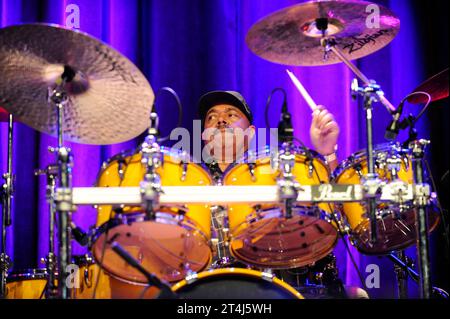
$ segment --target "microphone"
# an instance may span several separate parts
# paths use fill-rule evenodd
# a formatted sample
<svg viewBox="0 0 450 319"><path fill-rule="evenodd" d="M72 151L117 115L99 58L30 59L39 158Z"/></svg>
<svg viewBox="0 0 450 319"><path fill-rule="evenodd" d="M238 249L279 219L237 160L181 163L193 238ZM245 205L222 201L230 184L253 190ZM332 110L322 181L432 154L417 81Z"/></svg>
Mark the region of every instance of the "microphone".
<svg viewBox="0 0 450 319"><path fill-rule="evenodd" d="M144 268L140 264L137 260L130 255L121 245L115 241L111 243L112 250L116 253L123 259L131 266L136 269L143 274L146 278L148 282L149 286L152 285L160 289L161 290L157 299L176 299L177 297L176 295L167 284L162 282L158 277L150 273Z"/></svg>
<svg viewBox="0 0 450 319"><path fill-rule="evenodd" d="M400 122L399 120L402 113L404 102L405 101L402 101L397 109L391 113L393 117L393 119L389 124L386 129L384 137L389 141L391 141L395 140L399 132L400 128Z"/></svg>
<svg viewBox="0 0 450 319"><path fill-rule="evenodd" d="M283 102L281 114L280 121L278 125L278 129L280 137L281 142L292 142L293 138L293 128L292 124L291 115L288 111L287 106L286 97L285 95Z"/></svg>
<svg viewBox="0 0 450 319"><path fill-rule="evenodd" d="M86 232L84 232L81 228L77 226L72 222L71 221L70 228L71 226L72 235L73 235L75 240L82 246L87 246L89 242L89 237Z"/></svg>

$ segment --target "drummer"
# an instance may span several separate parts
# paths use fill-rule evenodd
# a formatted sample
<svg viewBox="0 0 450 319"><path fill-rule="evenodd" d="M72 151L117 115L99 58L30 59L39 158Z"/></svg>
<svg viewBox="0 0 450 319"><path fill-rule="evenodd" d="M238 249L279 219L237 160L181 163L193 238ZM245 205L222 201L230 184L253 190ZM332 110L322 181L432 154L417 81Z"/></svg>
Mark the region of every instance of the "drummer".
<svg viewBox="0 0 450 319"><path fill-rule="evenodd" d="M234 91L211 91L202 96L199 101L199 112L204 130L202 136L206 144L216 144L207 149L212 160L205 161L214 177L222 176L228 166L241 157L248 150L251 138L254 136L256 128L253 124L253 116L250 108L241 94ZM313 113L310 131L310 139L316 151L324 157L331 171L337 167L338 163L336 155L339 127L332 114L326 110L322 105ZM240 129L245 133L243 138L226 138L226 134L232 129ZM222 138L215 138L214 134L204 134L208 132L218 131L216 129L220 130ZM213 151L221 148L222 150L218 156Z"/></svg>
<svg viewBox="0 0 450 319"><path fill-rule="evenodd" d="M241 94L235 91L211 91L202 96L199 101L199 112L204 130L202 136L206 144L213 143L215 147L210 148L209 157L206 164L215 180L221 180L224 173L229 166L243 156L249 147L250 141L254 135L256 129L253 124L253 115L249 106ZM332 114L326 110L324 106L320 106L313 114L310 129L310 139L316 151L323 156L331 171L337 167L338 163L336 155L339 127ZM362 288L345 286L337 275L337 269L336 274L327 284L331 298L340 298L365 299L369 296ZM241 129L248 138L226 138L226 134L230 132L232 136L236 129ZM223 138L215 138L214 134L205 134L209 128L213 132L218 130ZM213 151L221 148L220 157ZM332 253L323 261L330 257L334 258Z"/></svg>

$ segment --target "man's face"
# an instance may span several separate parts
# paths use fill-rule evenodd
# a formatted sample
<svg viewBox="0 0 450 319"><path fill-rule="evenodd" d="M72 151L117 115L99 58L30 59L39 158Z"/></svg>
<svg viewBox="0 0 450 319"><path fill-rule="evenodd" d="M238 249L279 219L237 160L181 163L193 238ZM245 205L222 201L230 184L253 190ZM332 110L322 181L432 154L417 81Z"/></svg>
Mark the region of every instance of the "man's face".
<svg viewBox="0 0 450 319"><path fill-rule="evenodd" d="M229 156L232 156L232 161L236 160L236 156L239 156L248 149L249 143L254 134L255 127L251 125L244 113L236 107L228 104L219 104L209 109L204 120L204 127L203 138L211 148L211 154L219 160L230 159ZM217 158L217 149L222 151L221 158Z"/></svg>

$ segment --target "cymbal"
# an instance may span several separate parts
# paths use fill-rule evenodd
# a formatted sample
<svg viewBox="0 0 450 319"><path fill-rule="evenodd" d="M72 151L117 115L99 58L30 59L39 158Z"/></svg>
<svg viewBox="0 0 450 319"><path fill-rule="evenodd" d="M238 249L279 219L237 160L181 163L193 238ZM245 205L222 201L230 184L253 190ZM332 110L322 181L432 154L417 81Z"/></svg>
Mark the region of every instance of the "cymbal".
<svg viewBox="0 0 450 319"><path fill-rule="evenodd" d="M9 120L9 114L11 114L4 109L5 108L0 107L0 122L8 122ZM13 119L15 120L14 117Z"/></svg>
<svg viewBox="0 0 450 319"><path fill-rule="evenodd" d="M246 43L252 52L266 60L277 63L296 66L313 66L334 64L342 61L334 54L329 54L328 58L324 61L324 49L321 45L322 27L325 23L325 36L336 40L336 47L340 49L348 60L354 60L368 55L382 48L394 39L400 28L400 20L388 9L377 4L380 11L379 27L373 24L370 15L366 10L371 3L363 1L348 0L342 1L332 1L326 0L308 2L295 5L277 11L261 19L252 26L246 35Z"/></svg>
<svg viewBox="0 0 450 319"><path fill-rule="evenodd" d="M428 93L431 97L431 102L446 98L449 96L449 70L448 68L433 76L424 82L415 89L413 91L411 94L415 92L424 92ZM427 103L428 99L425 95L420 94L416 94L411 96L406 100L410 103L415 104Z"/></svg>
<svg viewBox="0 0 450 319"><path fill-rule="evenodd" d="M23 123L39 131L55 136L57 135L57 112L55 106L47 100L49 86L53 88L65 70L72 70L76 76L64 86L69 100L64 108L63 133L66 140L81 143L98 145L120 143L131 139L142 133L150 124L149 116L154 99L154 94L148 81L134 64L114 49L85 33L66 29L57 25L39 24L24 24L0 29L0 105L16 117Z"/></svg>

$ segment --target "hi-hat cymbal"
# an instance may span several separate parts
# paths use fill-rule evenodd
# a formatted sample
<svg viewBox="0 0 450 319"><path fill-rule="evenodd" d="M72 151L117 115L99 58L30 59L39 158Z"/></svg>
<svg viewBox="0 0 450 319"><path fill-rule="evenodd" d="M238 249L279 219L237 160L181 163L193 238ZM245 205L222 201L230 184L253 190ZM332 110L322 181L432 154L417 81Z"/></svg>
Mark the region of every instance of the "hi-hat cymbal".
<svg viewBox="0 0 450 319"><path fill-rule="evenodd" d="M443 71L433 76L424 82L416 88L413 92L424 92L429 94L431 98L431 102L446 98L449 96L449 70L448 68ZM425 103L429 100L425 95L419 94L415 94L410 96L407 100L409 103L416 104Z"/></svg>
<svg viewBox="0 0 450 319"><path fill-rule="evenodd" d="M324 0L303 3L285 8L267 16L255 23L247 33L246 42L249 48L257 55L272 62L288 65L301 66L312 66L334 64L342 61L335 55L330 53L328 59L324 60L324 50L320 41L324 34L327 38L333 37L336 41L338 47L348 60L354 60L368 55L382 48L394 39L400 28L400 20L388 9L380 5L362 1L349 0L341 1ZM370 12L375 9L379 9L379 17ZM325 34L320 31L326 28Z"/></svg>
<svg viewBox="0 0 450 319"><path fill-rule="evenodd" d="M135 65L117 51L98 40L82 32L65 29L56 25L38 24L26 24L0 29L0 105L22 122L41 132L56 136L57 132L57 113L55 107L47 101L48 88L53 87L66 69L75 71L75 78L65 86L69 101L64 108L63 134L65 139L75 142L100 145L118 143L132 139L142 133L150 124L149 118L154 96L151 86Z"/></svg>

